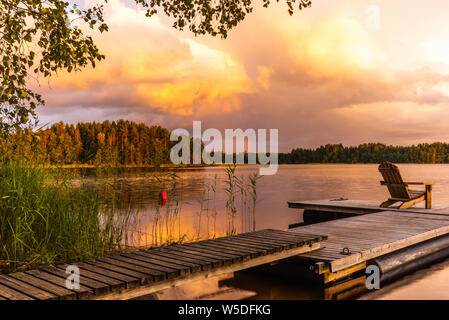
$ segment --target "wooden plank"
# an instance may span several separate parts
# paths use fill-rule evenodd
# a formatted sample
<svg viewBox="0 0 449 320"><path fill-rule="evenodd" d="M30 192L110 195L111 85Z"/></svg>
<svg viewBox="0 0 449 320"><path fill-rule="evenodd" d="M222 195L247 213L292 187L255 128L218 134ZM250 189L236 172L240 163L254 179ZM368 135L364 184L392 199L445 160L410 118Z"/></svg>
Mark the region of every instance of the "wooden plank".
<svg viewBox="0 0 449 320"><path fill-rule="evenodd" d="M140 251L137 253L161 258L162 259L172 260L185 265L191 266L193 268L198 265L203 270L208 270L212 267L212 263L204 259L200 259L196 255L194 259L190 256L173 250L169 253L162 251L150 250L148 251Z"/></svg>
<svg viewBox="0 0 449 320"><path fill-rule="evenodd" d="M133 271L136 271L143 274L150 276L147 280L148 281L153 281L151 282L160 281L166 279L166 273L164 272L156 271L156 270L144 267L131 263L131 264L126 262L115 259L108 258L104 257L105 258L99 258L98 261L99 261L114 265Z"/></svg>
<svg viewBox="0 0 449 320"><path fill-rule="evenodd" d="M201 246L186 245L181 246L173 246L167 254L182 255L182 256L191 257L192 259L196 259L200 262L203 261L207 261L211 263L213 267L217 267L221 266L225 263L229 264L232 263L232 258L228 257L221 256L211 251L203 250Z"/></svg>
<svg viewBox="0 0 449 320"><path fill-rule="evenodd" d="M80 277L85 278L86 278L102 283L107 284L110 288L112 290L121 289L126 287L125 282L112 278L109 277L103 274L99 274L94 272L92 272L84 268L80 268ZM65 263L65 265L61 265L55 266L59 269L65 272L67 266Z"/></svg>
<svg viewBox="0 0 449 320"><path fill-rule="evenodd" d="M138 260L167 268L173 269L175 270L179 270L179 274L182 275L188 274L192 272L190 267L185 265L172 263L164 260L160 258L155 258L150 256L146 256L133 253L128 253L130 254L122 254L121 256ZM196 271L202 270L201 269L201 268L197 268Z"/></svg>
<svg viewBox="0 0 449 320"><path fill-rule="evenodd" d="M24 272L42 280L47 281L54 284L64 288L66 288L66 278L62 278L58 276L55 276L46 272L39 270L30 270ZM93 290L81 284L79 289L69 289L77 294L77 298L80 299L85 299L90 298L93 294Z"/></svg>
<svg viewBox="0 0 449 320"><path fill-rule="evenodd" d="M256 235L248 236L241 236L239 237L244 237L249 239L253 239L259 241L263 243L270 243L275 245L280 246L285 249L287 249L295 247L299 245L302 245L304 241L296 241L284 238L280 238L276 237L271 234L267 236L263 234L254 234Z"/></svg>
<svg viewBox="0 0 449 320"><path fill-rule="evenodd" d="M277 246L273 245L259 244L255 244L248 240L242 238L234 237L236 238L228 239L222 238L218 239L221 243L225 243L229 245L235 246L246 249L253 249L256 253L260 252L264 252L267 254L276 252L282 250L282 247Z"/></svg>
<svg viewBox="0 0 449 320"><path fill-rule="evenodd" d="M8 287L1 284L0 285L0 296L8 300L36 300L31 297L20 292L14 290Z"/></svg>
<svg viewBox="0 0 449 320"><path fill-rule="evenodd" d="M239 245L238 243L231 243L228 241L224 241L216 239L219 241L210 242L206 242L204 241L195 243L199 245L210 246L218 248L224 248L230 251L232 250L234 252L238 255L241 255L250 254L252 258L263 255L267 255L267 250L257 250L257 249L246 246Z"/></svg>
<svg viewBox="0 0 449 320"><path fill-rule="evenodd" d="M275 246L281 249L281 250L285 249L289 249L297 246L298 242L290 241L282 241L274 239L268 239L262 236L253 235L251 236L247 236L243 235L241 236L239 235L235 236L240 239L244 239L247 241L257 244L270 245Z"/></svg>
<svg viewBox="0 0 449 320"><path fill-rule="evenodd" d="M139 283L140 285L140 278L138 277L134 277L117 272L112 271L107 269L85 263L77 263L78 267L83 271L88 271L94 273L95 273L106 276L110 278L118 280L124 282L126 288L131 288L136 287Z"/></svg>
<svg viewBox="0 0 449 320"><path fill-rule="evenodd" d="M233 248L224 245L214 244L192 243L188 243L183 248L187 248L190 250L197 250L200 252L205 254L208 253L212 255L217 259L219 259L224 264L228 265L235 262L251 258L251 253L247 252L237 251ZM224 255L226 255L226 259Z"/></svg>
<svg viewBox="0 0 449 320"><path fill-rule="evenodd" d="M256 233L259 234L275 238L284 239L293 239L291 240L296 241L299 239L308 243L312 243L319 242L326 240L328 238L327 235L302 234L298 231L293 232L293 231L284 232L286 231L277 232L280 230L273 230L269 233L265 233L265 229L261 231ZM310 238L313 237L312 239Z"/></svg>
<svg viewBox="0 0 449 320"><path fill-rule="evenodd" d="M165 267L133 258L125 257L127 256L123 256L119 255L121 256L114 256L109 259L111 259L116 260L143 267L150 271L155 271L160 272L165 274L165 277L169 278L178 276L182 275L187 272L188 272L188 269L177 269L166 267Z"/></svg>
<svg viewBox="0 0 449 320"><path fill-rule="evenodd" d="M70 290L63 288L52 283L35 277L31 275L27 274L23 272L17 272L15 273L8 274L9 276L21 281L51 293L57 296L62 300L72 300L76 299L76 293Z"/></svg>
<svg viewBox="0 0 449 320"><path fill-rule="evenodd" d="M0 275L0 284L7 286L15 290L23 293L35 299L40 300L57 300L58 296L38 288L14 278L7 275Z"/></svg>
<svg viewBox="0 0 449 320"><path fill-rule="evenodd" d="M125 268L123 268L114 264L109 264L111 263L104 262L97 260L90 260L86 262L86 263L93 266L100 267L107 270L121 274L125 276L129 276L130 277L139 279L140 284L145 284L149 282L153 281L153 276L133 270Z"/></svg>
<svg viewBox="0 0 449 320"><path fill-rule="evenodd" d="M203 270L207 270L211 268L211 263L207 263L201 264L196 261L193 264L192 261L187 258L182 259L178 256L177 258L172 256L170 257L164 256L163 252L158 255L153 252L147 251L138 251L133 254L138 255L155 259L158 259L159 261L166 262L170 263L170 264L189 268L191 273L196 272Z"/></svg>
<svg viewBox="0 0 449 320"><path fill-rule="evenodd" d="M97 294L102 294L107 293L111 289L109 285L106 283L94 280L87 277L84 277L83 274L80 274L80 284L93 290L94 294L99 295ZM67 271L54 267L44 267L46 268L41 268L41 270L53 275L58 276L64 279L65 280L70 275L65 272Z"/></svg>
<svg viewBox="0 0 449 320"><path fill-rule="evenodd" d="M219 250L215 251L205 249L203 246L194 243L190 244L185 244L181 247L182 246L173 246L169 253L173 252L173 254L181 254L184 256L189 256L200 261L206 261L211 262L213 267L218 267L224 265L228 265L232 263L234 259L238 259L239 257L234 255L234 256L229 255L225 256L225 253L220 252Z"/></svg>

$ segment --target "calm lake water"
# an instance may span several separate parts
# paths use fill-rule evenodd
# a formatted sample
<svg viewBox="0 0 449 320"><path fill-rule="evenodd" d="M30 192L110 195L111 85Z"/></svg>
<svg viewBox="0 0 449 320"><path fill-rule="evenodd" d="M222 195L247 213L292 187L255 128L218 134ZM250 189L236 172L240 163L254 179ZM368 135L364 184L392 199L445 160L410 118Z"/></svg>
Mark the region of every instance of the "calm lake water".
<svg viewBox="0 0 449 320"><path fill-rule="evenodd" d="M224 235L232 229L236 232L252 231L254 224L256 229L272 228L287 229L289 224L301 222L301 211L287 208L287 200L307 200L345 197L353 199L382 201L388 197L387 189L379 184L381 178L376 165L280 165L277 174L270 176L264 176L257 181L257 201L253 212L253 199L249 191L242 196L241 189L235 186L234 215L230 208L226 209L226 203L229 199L229 194L224 189L228 187L225 169L221 167L176 171L176 179L169 173L159 174L155 181L154 173L137 170L127 170L117 175L114 184L122 191L121 207L138 213L132 215L131 232L127 240L128 244L146 247L174 241L189 241ZM362 298L385 299L449 299L449 260L425 269L421 270ZM268 299L301 299L320 298L321 294L314 289L307 288L298 283L249 275L234 282L245 283L245 289L256 292L255 298ZM399 167L408 181L434 181L433 204L449 204L449 165L429 165L403 164ZM243 186L249 187L248 176L258 171L258 166L246 166L236 168L236 176L243 181ZM168 197L166 206L158 205L160 191L166 191ZM197 284L196 288L201 291L202 284ZM176 297L172 292L167 298Z"/></svg>

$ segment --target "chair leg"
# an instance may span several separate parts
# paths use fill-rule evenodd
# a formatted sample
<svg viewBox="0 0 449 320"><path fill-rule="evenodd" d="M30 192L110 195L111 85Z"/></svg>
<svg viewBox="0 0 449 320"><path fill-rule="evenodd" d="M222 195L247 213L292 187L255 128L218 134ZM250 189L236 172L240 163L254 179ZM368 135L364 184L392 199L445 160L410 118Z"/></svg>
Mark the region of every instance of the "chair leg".
<svg viewBox="0 0 449 320"><path fill-rule="evenodd" d="M399 209L407 209L414 205L417 202L413 201L405 201L407 202L403 202L399 207Z"/></svg>
<svg viewBox="0 0 449 320"><path fill-rule="evenodd" d="M380 207L384 208L388 207L397 202L398 201L389 200L385 200L387 201L382 202L380 206Z"/></svg>
<svg viewBox="0 0 449 320"><path fill-rule="evenodd" d="M425 205L426 209L431 209L431 195L432 185L426 185L425 201Z"/></svg>
<svg viewBox="0 0 449 320"><path fill-rule="evenodd" d="M425 195L424 195L417 198L413 199L405 202L400 205L399 208L400 209L407 209L411 207L416 204L426 200L425 197Z"/></svg>

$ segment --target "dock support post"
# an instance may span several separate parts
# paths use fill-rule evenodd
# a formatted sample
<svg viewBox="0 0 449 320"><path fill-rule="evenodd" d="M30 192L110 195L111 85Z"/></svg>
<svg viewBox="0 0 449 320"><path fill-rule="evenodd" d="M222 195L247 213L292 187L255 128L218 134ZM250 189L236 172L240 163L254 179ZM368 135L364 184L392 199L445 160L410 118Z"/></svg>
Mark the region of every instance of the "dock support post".
<svg viewBox="0 0 449 320"><path fill-rule="evenodd" d="M426 187L425 204L426 209L431 209L431 196L432 186L431 184L427 184Z"/></svg>
<svg viewBox="0 0 449 320"><path fill-rule="evenodd" d="M358 294L366 290L365 282L366 280L366 276L362 271L366 269L366 262L363 262L345 269L335 272L331 272L328 264L321 262L316 262L313 267L315 273L324 275L324 300L345 299Z"/></svg>
<svg viewBox="0 0 449 320"><path fill-rule="evenodd" d="M324 285L329 284L332 282L338 282L338 281L348 277L355 273L366 269L366 261L361 263L357 264L345 269L335 272L331 272L329 267L330 266L322 262L319 262L314 265L314 269L315 273L324 275Z"/></svg>

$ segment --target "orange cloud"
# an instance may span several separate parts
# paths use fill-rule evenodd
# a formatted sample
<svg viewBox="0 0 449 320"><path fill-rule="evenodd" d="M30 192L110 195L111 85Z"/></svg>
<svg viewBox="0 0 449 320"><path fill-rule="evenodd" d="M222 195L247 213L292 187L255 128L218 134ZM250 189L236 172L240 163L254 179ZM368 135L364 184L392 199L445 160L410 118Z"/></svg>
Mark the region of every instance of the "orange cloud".
<svg viewBox="0 0 449 320"><path fill-rule="evenodd" d="M274 4L268 9L257 9L224 40L210 37L194 37L190 33L174 30L167 21L160 17L146 18L141 11L126 6L121 0L108 1L106 17L110 30L107 34L93 35L107 58L94 69L87 69L75 74L62 74L52 80L52 88L43 92L49 106L40 112L44 120L86 121L123 118L161 124L170 128L191 126L191 120L202 120L205 127L226 128L279 128L281 151L298 146L313 146L331 142L356 143L372 141L399 143L443 138L444 122L449 106L448 82L449 60L444 59L444 31L449 24L442 11L426 14L418 4L405 7L390 1L380 0L381 30L374 32L364 26L366 5L372 4L368 0L331 2L316 2L313 7L290 17L283 6ZM404 9L408 15L426 16L433 24L415 25L412 19L398 21ZM384 118L386 113L395 115Z"/></svg>
<svg viewBox="0 0 449 320"><path fill-rule="evenodd" d="M141 105L163 112L180 115L191 115L195 113L204 113L229 111L237 107L235 96L253 92L254 81L248 76L242 64L234 60L230 55L198 43L193 39L184 38L169 27L162 25L156 17L151 19L145 18L143 12L129 9L118 0L108 2L106 16L111 32L95 36L96 42L107 58L94 69L90 68L77 73L62 73L52 80L52 95L68 91L91 92L98 95L100 90L104 95L113 96L117 89L121 94L125 91L131 99ZM215 101L220 101L226 105L215 104Z"/></svg>

